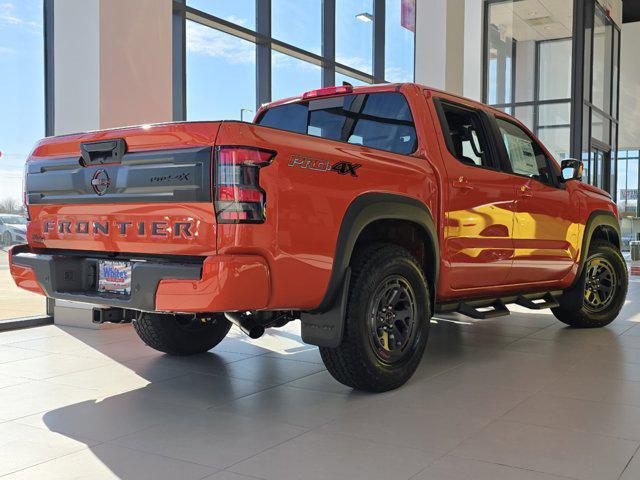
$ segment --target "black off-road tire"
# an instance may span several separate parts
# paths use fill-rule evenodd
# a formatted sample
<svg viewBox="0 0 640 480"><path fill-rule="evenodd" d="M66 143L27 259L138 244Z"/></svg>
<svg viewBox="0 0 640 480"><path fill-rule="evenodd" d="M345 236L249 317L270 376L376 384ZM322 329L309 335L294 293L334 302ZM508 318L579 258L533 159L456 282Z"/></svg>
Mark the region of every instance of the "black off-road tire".
<svg viewBox="0 0 640 480"><path fill-rule="evenodd" d="M224 339L232 325L221 313L204 320L193 320L189 315L179 315L148 313L142 313L132 322L135 330L144 343L154 349L172 355L184 356L206 352L216 346Z"/></svg>
<svg viewBox="0 0 640 480"><path fill-rule="evenodd" d="M352 273L349 291L344 333L341 344L335 348L320 347L320 351L324 364L332 376L341 383L356 389L371 392L382 392L398 388L410 378L420 363L427 341L430 322L430 299L428 285L422 268L413 256L405 249L398 246L386 244L376 244L364 249L357 254L352 264ZM385 350L376 344L375 338L376 334L372 332L372 305L378 297L377 292L388 283L390 279L402 279L403 285L409 285L412 294L415 316L413 324L415 328L415 337L407 340L407 348L396 353L403 356L392 363L388 363L380 358ZM387 334L386 340L387 346L391 337Z"/></svg>
<svg viewBox="0 0 640 480"><path fill-rule="evenodd" d="M613 245L604 241L594 241L590 247L584 267L578 280L574 286L566 291L559 300L560 306L551 310L555 317L569 326L579 328L598 328L606 326L616 319L625 302L628 286L628 273L626 263L619 250ZM605 261L609 269L609 265L615 277L615 286L611 289L613 293L610 301L599 309L594 309L586 298L585 289L589 275L589 266L595 264Z"/></svg>

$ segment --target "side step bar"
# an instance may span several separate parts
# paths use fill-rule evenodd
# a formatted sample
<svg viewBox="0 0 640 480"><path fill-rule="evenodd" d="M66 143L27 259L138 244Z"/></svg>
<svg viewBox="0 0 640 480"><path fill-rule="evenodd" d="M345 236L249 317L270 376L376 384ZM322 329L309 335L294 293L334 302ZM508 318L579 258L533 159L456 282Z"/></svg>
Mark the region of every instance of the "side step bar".
<svg viewBox="0 0 640 480"><path fill-rule="evenodd" d="M557 299L562 295L563 291L549 291L536 293L516 295L497 298L489 298L465 301L442 303L436 305L436 313L459 313L475 319L486 319L509 315L510 311L507 307L508 304L516 304L529 309L538 310L550 308L554 308L559 306Z"/></svg>
<svg viewBox="0 0 640 480"><path fill-rule="evenodd" d="M510 312L504 303L499 299L497 299L489 305L482 307L478 306L477 307L463 302L459 304L457 312L475 319L486 319L509 315ZM483 310L479 309L483 307Z"/></svg>
<svg viewBox="0 0 640 480"><path fill-rule="evenodd" d="M551 292L547 292L542 298L538 299L534 299L528 298L524 296L520 296L515 303L523 307L528 308L534 310L540 310L550 308L555 308L559 306L559 304L555 296ZM541 300L537 302L533 300Z"/></svg>

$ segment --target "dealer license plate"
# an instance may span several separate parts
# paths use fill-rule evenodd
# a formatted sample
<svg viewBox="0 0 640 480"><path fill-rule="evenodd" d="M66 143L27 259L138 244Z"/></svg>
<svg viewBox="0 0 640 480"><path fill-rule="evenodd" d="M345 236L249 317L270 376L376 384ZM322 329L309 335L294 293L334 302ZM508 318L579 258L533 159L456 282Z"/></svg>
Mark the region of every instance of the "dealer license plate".
<svg viewBox="0 0 640 480"><path fill-rule="evenodd" d="M131 262L121 261L116 261L100 260L98 263L98 292L123 295L130 295L131 291Z"/></svg>

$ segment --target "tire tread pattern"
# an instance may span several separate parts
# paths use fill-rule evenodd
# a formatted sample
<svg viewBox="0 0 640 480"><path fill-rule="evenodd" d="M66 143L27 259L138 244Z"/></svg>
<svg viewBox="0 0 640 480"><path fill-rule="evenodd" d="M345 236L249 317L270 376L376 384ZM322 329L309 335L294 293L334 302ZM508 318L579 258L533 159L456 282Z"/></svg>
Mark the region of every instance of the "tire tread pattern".
<svg viewBox="0 0 640 480"><path fill-rule="evenodd" d="M619 250L611 243L601 240L596 240L590 246L588 256L595 252L599 252L609 256L620 268L622 275L620 280L622 290L618 293L619 298L615 300L609 310L599 314L591 314L583 308L584 280L586 273L586 267L582 272L579 281L572 287L566 291L560 299L560 306L551 310L555 317L562 322L572 327L579 328L601 328L611 323L618 315L624 303L628 287L628 273L626 263Z"/></svg>
<svg viewBox="0 0 640 480"><path fill-rule="evenodd" d="M193 331L185 330L178 325L176 319L173 315L167 315L151 313L142 313L132 322L135 330L138 335L146 345L156 350L172 355L182 356L203 353L214 347L224 339L231 327L231 323L221 317L216 319L215 323L206 328Z"/></svg>
<svg viewBox="0 0 640 480"><path fill-rule="evenodd" d="M407 374L391 378L379 369L372 365L361 345L358 330L360 326L357 321L358 317L364 313L359 310L366 308L368 300L365 296L366 292L374 288L372 273L376 270L383 268L390 263L401 261L407 261L414 265L419 272L426 288L427 283L423 272L413 256L405 249L396 245L384 244L374 244L360 251L352 263L352 282L349 292L343 340L337 348L320 348L321 357L327 369L336 380L345 385L361 390L373 392L379 392L394 389L402 385L417 367L423 352L419 351L416 359L408 367ZM426 294L427 302L429 297L427 288ZM425 304L425 312L430 307Z"/></svg>

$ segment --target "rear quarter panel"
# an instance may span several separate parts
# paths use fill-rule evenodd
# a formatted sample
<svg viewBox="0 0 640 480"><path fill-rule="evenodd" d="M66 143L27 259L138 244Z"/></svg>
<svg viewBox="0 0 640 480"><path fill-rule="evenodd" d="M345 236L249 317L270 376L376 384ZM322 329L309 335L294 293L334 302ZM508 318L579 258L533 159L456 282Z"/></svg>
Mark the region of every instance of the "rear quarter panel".
<svg viewBox="0 0 640 480"><path fill-rule="evenodd" d="M360 146L347 144L255 125L228 123L222 125L217 141L217 145L245 145L277 150L277 155L271 165L260 170L260 183L267 195L265 224L254 225L218 224L218 250L220 254L258 254L264 257L270 265L272 294L269 304L270 309L287 308L313 309L319 305L329 282L341 222L349 205L360 195L371 192L402 194L423 202L435 218L438 207L436 172L431 161L433 144L424 139L430 137L432 127L423 97L417 87L405 87L402 91L409 101L418 132L419 146L414 155L406 156ZM360 165L356 170L357 176L329 171L316 171L293 166L291 158L302 157L333 163L344 161Z"/></svg>

